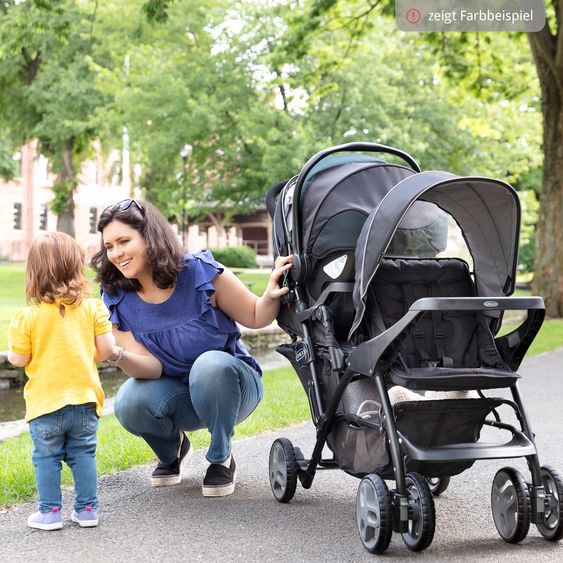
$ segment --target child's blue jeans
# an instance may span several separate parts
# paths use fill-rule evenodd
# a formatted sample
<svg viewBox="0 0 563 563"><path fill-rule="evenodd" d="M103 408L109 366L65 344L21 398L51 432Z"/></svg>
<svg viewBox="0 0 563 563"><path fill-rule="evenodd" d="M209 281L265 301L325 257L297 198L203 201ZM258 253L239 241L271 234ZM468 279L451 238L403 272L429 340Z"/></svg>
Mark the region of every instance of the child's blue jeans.
<svg viewBox="0 0 563 563"><path fill-rule="evenodd" d="M98 509L96 465L96 435L98 420L94 403L78 405L68 405L56 411L38 417L30 421L30 432L34 447L32 455L39 497L39 510L45 513L62 506L61 485L61 462L65 461L71 469L74 478L75 494L74 509L78 512L88 506Z"/></svg>
<svg viewBox="0 0 563 563"><path fill-rule="evenodd" d="M191 431L207 428L212 436L206 458L211 463L220 463L227 459L231 452L231 438L234 432L234 426L249 416L263 397L263 387L260 374L242 360L222 351L208 351L201 355L194 363L190 371L188 384L178 378L164 377L155 380L130 378L122 385L117 394L114 406L116 417L127 430L145 440L163 464L171 464L178 456L178 435L180 430Z"/></svg>

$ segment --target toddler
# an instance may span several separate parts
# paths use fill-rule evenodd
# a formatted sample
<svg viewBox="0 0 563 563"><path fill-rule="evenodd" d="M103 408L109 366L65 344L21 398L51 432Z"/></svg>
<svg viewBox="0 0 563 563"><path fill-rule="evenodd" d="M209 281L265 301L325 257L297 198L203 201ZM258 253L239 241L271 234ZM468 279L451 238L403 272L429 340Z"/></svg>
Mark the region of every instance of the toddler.
<svg viewBox="0 0 563 563"><path fill-rule="evenodd" d="M74 239L62 233L48 232L37 238L29 250L26 272L26 296L29 306L19 311L12 320L9 330L9 361L16 366L24 367L28 379L24 391L26 410L25 420L29 423L33 446L32 459L35 471L39 500L39 510L28 517L28 526L43 530L62 529L61 462L65 461L72 471L75 489L75 501L71 519L82 527L93 527L98 525L98 506L95 452L98 419L102 414L104 395L95 363L118 355L108 313L101 300L89 298L89 285L84 273L84 252Z"/></svg>

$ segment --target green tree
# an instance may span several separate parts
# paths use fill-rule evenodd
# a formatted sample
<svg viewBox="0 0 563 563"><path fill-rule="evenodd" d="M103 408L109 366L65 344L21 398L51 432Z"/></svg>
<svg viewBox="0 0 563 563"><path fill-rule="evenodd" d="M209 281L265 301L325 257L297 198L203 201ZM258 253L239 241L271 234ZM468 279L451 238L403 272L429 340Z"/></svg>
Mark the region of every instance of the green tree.
<svg viewBox="0 0 563 563"><path fill-rule="evenodd" d="M526 89L513 99L502 98L485 101L463 83L452 84L447 76L448 68L437 59L434 52L418 34L408 34L398 31L387 17L377 16L373 18L374 26L366 32L361 43L355 48L354 56L338 57L346 45L345 29L317 35L310 47L312 54L303 56L290 82L294 89L303 83L306 94L305 118L324 143L336 144L345 140L372 140L408 149L420 162L424 169L445 169L460 174L494 175L513 181L541 162L541 152L537 144L541 127L540 115L536 107L532 65L518 77L509 77L517 84L526 83ZM495 46L518 57L518 50L507 41ZM318 52L327 61L325 69L319 72L319 57ZM520 45L520 53L526 48Z"/></svg>
<svg viewBox="0 0 563 563"><path fill-rule="evenodd" d="M32 139L39 140L40 150L50 158L56 179L53 189L55 194L53 209L58 216L57 229L74 235L74 195L77 185L77 173L79 164L90 151L90 143L97 135L94 117L96 108L106 101L95 85L95 78L90 65L92 46L92 31L95 21L97 2L89 2L29 0L25 2L7 0L2 3L3 16L0 22L0 107L5 109L4 117L13 140L23 144Z"/></svg>
<svg viewBox="0 0 563 563"><path fill-rule="evenodd" d="M232 24L240 15L235 14L232 2L213 2L205 0L190 3L188 11L184 2L167 4L165 13L152 5L142 11L130 2L116 0L100 7L98 32L107 38L98 45L118 45L96 56L100 86L115 103L99 111L99 118L113 133L107 137L115 142L123 125L127 124L134 159L140 163L143 171L141 181L146 196L170 216L180 219L184 204L189 201L187 212L193 219L208 216L221 229L231 215L252 208L262 201L265 189L296 168L288 160L288 148L296 152L294 140L300 129L291 117L276 109L272 92L262 86L258 78L252 48L258 38L248 39L232 31ZM180 151L187 142L194 147L184 171ZM161 15L147 23L144 13ZM128 60L125 71L123 60Z"/></svg>
<svg viewBox="0 0 563 563"><path fill-rule="evenodd" d="M0 139L0 178L3 178L5 180L11 180L17 173L17 166L15 161L14 161L12 148L9 142L4 139Z"/></svg>

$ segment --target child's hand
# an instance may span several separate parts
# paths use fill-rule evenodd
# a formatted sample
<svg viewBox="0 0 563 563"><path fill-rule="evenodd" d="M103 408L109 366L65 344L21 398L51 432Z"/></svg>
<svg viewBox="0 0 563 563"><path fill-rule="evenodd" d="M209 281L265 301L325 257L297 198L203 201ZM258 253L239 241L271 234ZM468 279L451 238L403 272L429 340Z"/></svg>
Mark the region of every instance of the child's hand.
<svg viewBox="0 0 563 563"><path fill-rule="evenodd" d="M117 345L116 344L113 348L111 356L107 359L112 362L116 364L120 364L127 356L127 351L124 347Z"/></svg>
<svg viewBox="0 0 563 563"><path fill-rule="evenodd" d="M102 334L95 337L95 344L96 350L95 357L95 361L98 362L109 360L111 361L112 357L116 356L115 352L117 347L115 338L112 332L107 332Z"/></svg>
<svg viewBox="0 0 563 563"><path fill-rule="evenodd" d="M120 350L121 352L122 347L118 346L119 345L114 345L112 349L112 352L108 359L110 361L115 362L119 356Z"/></svg>

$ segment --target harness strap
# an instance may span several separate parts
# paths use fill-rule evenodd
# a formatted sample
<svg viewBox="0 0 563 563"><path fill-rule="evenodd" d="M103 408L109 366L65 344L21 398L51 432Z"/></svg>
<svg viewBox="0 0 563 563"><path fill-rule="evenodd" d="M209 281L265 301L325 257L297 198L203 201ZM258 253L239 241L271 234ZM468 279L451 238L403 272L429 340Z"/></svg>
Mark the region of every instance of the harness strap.
<svg viewBox="0 0 563 563"><path fill-rule="evenodd" d="M436 347L437 353L443 367L453 367L454 365L453 359L447 356L445 350L445 329L442 311L433 311L432 315L434 335L434 342ZM430 297L441 297L441 291L438 283L433 284L428 284Z"/></svg>
<svg viewBox="0 0 563 563"><path fill-rule="evenodd" d="M431 357L426 347L425 336L425 332L423 328L419 326L424 317L422 317L414 328L413 333L414 339L414 343L419 355L423 361L427 363L431 361ZM404 313L405 314L410 306L417 300L412 286L409 282L400 283L405 299L406 305Z"/></svg>

